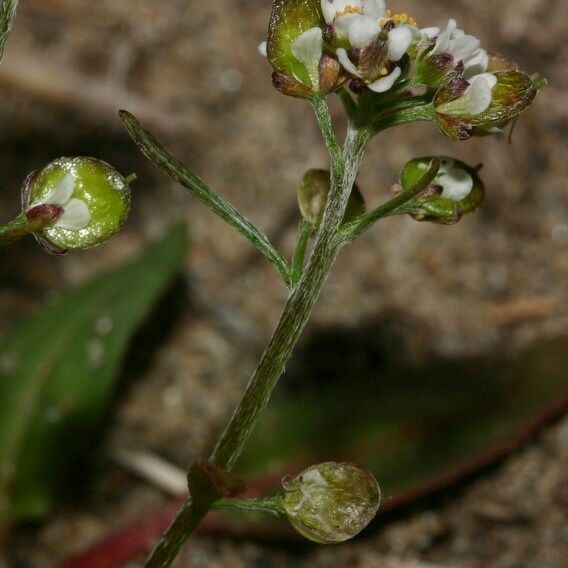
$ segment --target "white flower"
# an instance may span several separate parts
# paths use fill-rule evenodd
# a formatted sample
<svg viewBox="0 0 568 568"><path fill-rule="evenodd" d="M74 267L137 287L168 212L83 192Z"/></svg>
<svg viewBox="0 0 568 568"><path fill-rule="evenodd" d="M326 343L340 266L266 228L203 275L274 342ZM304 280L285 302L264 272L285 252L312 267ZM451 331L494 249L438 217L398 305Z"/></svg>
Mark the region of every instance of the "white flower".
<svg viewBox="0 0 568 568"><path fill-rule="evenodd" d="M462 62L464 67L463 77L470 85L461 97L442 106L439 110L444 113L444 106L447 114L461 115L465 114L474 115L482 113L490 106L492 99L492 91L497 83L495 75L487 72L489 61L488 53L481 46L480 40L474 36L466 35L464 31L457 28L456 20L450 19L446 28L437 35L436 43L431 54L448 53L452 55L456 63ZM428 33L433 33L436 28L431 28Z"/></svg>
<svg viewBox="0 0 568 568"><path fill-rule="evenodd" d="M371 45L383 28L384 20L388 20L390 15L386 9L386 4L384 0L321 0L322 12L327 23L333 25L339 37L347 38L353 49L365 49ZM407 24L402 24L391 30L388 34L388 60L395 62L399 61L404 55L419 33L415 27ZM392 72L372 82L367 86L374 91L380 93L390 90L401 74L401 68L395 67ZM337 48L336 53L339 61L345 69L352 75L360 78L361 74L349 58L346 48Z"/></svg>
<svg viewBox="0 0 568 568"><path fill-rule="evenodd" d="M493 94L493 89L497 83L497 77L490 73L482 73L469 79L469 85L463 94L456 99L440 105L436 109L438 113L457 116L469 115L473 116L477 115L485 111L491 105Z"/></svg>
<svg viewBox="0 0 568 568"><path fill-rule="evenodd" d="M466 35L464 31L457 28L457 23L455 19L450 19L446 28L437 35L436 44L431 54L442 53L448 53L452 55L457 63L461 61L464 66L464 72L463 77L468 80L478 74L485 73L488 67L489 59L487 52L481 48L481 43L479 39L474 36ZM430 28L431 32L437 28Z"/></svg>
<svg viewBox="0 0 568 568"><path fill-rule="evenodd" d="M442 158L440 168L436 177L434 183L441 186L443 190L441 196L456 201L461 201L470 194L473 188L474 182L470 173L456 164L455 160L448 158Z"/></svg>
<svg viewBox="0 0 568 568"><path fill-rule="evenodd" d="M383 20L388 18L385 0L321 0L322 11L327 24L333 24L339 36L347 38L354 49L364 49L370 45L381 31ZM417 31L413 26L402 24L390 32L388 41L389 47L389 59L396 61L400 60L410 46Z"/></svg>
<svg viewBox="0 0 568 568"><path fill-rule="evenodd" d="M49 204L60 205L64 211L60 217L55 222L52 226L73 231L78 231L88 226L91 220L91 215L87 205L83 200L72 197L75 190L75 179L72 173L66 173L64 177L59 181L48 195L30 205L30 209L39 205Z"/></svg>

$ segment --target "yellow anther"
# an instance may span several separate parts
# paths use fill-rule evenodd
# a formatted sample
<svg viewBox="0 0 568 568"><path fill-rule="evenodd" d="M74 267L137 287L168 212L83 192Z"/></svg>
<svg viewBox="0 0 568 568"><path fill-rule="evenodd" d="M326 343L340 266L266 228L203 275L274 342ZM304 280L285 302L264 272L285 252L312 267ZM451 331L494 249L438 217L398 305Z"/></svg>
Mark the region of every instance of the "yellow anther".
<svg viewBox="0 0 568 568"><path fill-rule="evenodd" d="M360 14L362 13L362 9L358 7L349 5L344 8L341 12L337 12L335 17L338 18L345 15L352 14Z"/></svg>
<svg viewBox="0 0 568 568"><path fill-rule="evenodd" d="M392 11L390 9L385 11L384 17L379 20L380 27L384 27L388 21L394 22L397 26L406 24L417 28L417 23L415 19L406 13L398 14L392 14Z"/></svg>

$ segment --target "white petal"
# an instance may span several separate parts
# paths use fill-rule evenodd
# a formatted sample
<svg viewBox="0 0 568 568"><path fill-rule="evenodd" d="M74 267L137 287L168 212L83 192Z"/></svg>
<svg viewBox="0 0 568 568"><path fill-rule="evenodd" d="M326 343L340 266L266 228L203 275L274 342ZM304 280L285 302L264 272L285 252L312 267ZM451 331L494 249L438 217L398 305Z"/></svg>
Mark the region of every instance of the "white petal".
<svg viewBox="0 0 568 568"><path fill-rule="evenodd" d="M324 17L327 23L332 23L336 17L346 11L345 10L350 8L362 12L363 6L362 0L321 0L321 6Z"/></svg>
<svg viewBox="0 0 568 568"><path fill-rule="evenodd" d="M449 51L457 61L465 61L475 54L480 47L481 43L479 39L470 35L463 35L463 36L450 40Z"/></svg>
<svg viewBox="0 0 568 568"><path fill-rule="evenodd" d="M364 48L369 46L374 40L380 32L380 27L377 20L370 16L358 15L347 15L337 19L335 24L337 29L343 29L350 43L353 48Z"/></svg>
<svg viewBox="0 0 568 568"><path fill-rule="evenodd" d="M412 28L409 26L404 25L395 28L388 33L388 56L391 61L399 61L404 55L412 43L414 38L414 34Z"/></svg>
<svg viewBox="0 0 568 568"><path fill-rule="evenodd" d="M439 173L436 178L436 183L442 186L443 191L441 196L456 201L460 201L469 195L473 188L473 177L463 168L457 167L454 160L448 159L442 161Z"/></svg>
<svg viewBox="0 0 568 568"><path fill-rule="evenodd" d="M261 55L265 57L267 57L267 43L265 40L258 45L258 50Z"/></svg>
<svg viewBox="0 0 568 568"><path fill-rule="evenodd" d="M402 72L400 68L396 67L390 74L368 85L369 89L375 92L379 93L383 93L389 91L400 76Z"/></svg>
<svg viewBox="0 0 568 568"><path fill-rule="evenodd" d="M351 61L348 56L346 49L342 48L337 48L336 53L337 57L340 63L344 68L347 72L357 77L360 77L360 73L356 67Z"/></svg>
<svg viewBox="0 0 568 568"><path fill-rule="evenodd" d="M438 53L447 52L449 48L451 38L455 31L457 27L457 23L455 19L450 19L445 30L441 32L438 36L436 44L432 52L433 54Z"/></svg>
<svg viewBox="0 0 568 568"><path fill-rule="evenodd" d="M65 205L63 214L58 219L55 224L55 226L63 229L73 230L78 231L88 226L91 220L91 216L87 204L82 200L75 198L73 198Z"/></svg>
<svg viewBox="0 0 568 568"><path fill-rule="evenodd" d="M317 88L319 85L319 65L323 51L323 33L320 27L315 27L307 30L298 37L293 44L291 49L292 53L298 60L304 64L312 82L313 86Z"/></svg>
<svg viewBox="0 0 568 568"><path fill-rule="evenodd" d="M72 173L67 173L58 183L51 192L44 200L45 203L60 205L65 205L70 200L75 188L75 179Z"/></svg>
<svg viewBox="0 0 568 568"><path fill-rule="evenodd" d="M493 75L489 74L483 74L473 78L470 85L462 97L462 98L467 97L467 112L472 115L477 115L484 111L490 106L492 98L492 90L497 81Z"/></svg>
<svg viewBox="0 0 568 568"><path fill-rule="evenodd" d="M482 49L479 49L467 59L464 63L464 78L468 80L476 75L486 72L489 64L489 57L486 51Z"/></svg>
<svg viewBox="0 0 568 568"><path fill-rule="evenodd" d="M321 7L324 18L326 23L330 24L334 22L336 12L334 4L332 0L321 0Z"/></svg>
<svg viewBox="0 0 568 568"><path fill-rule="evenodd" d="M482 78L488 82L492 90L497 84L498 80L496 76L494 74L486 72L478 75L476 77L472 78L472 82Z"/></svg>
<svg viewBox="0 0 568 568"><path fill-rule="evenodd" d="M334 22L334 28L336 33L340 38L344 38L348 37L350 25L352 24L353 19L361 17L360 15L354 14L348 14L337 18Z"/></svg>
<svg viewBox="0 0 568 568"><path fill-rule="evenodd" d="M426 27L428 28L424 28L420 29L420 31L421 35L425 36L430 40L434 39L436 37L440 34L440 28L438 27Z"/></svg>
<svg viewBox="0 0 568 568"><path fill-rule="evenodd" d="M386 4L385 0L363 0L363 14L371 16L376 19L379 19L383 17L386 10Z"/></svg>

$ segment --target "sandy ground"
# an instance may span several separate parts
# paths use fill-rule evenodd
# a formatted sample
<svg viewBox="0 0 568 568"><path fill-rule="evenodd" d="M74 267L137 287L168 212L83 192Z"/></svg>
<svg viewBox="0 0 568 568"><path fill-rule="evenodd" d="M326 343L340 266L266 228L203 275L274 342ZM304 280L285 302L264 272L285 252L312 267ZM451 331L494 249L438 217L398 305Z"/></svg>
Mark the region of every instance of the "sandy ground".
<svg viewBox="0 0 568 568"><path fill-rule="evenodd" d="M175 322L146 372L122 394L114 413L97 482L80 509L63 507L43 526L18 532L4 566L48 567L133 518L166 502L163 493L130 477L106 457L117 446L149 450L183 467L205 452L217 430L238 399L282 307L286 294L272 268L250 251L249 246L145 162L121 130L115 111L122 106L135 112L195 170L290 251L294 241L295 186L306 168L325 166L325 156L307 105L281 96L270 86L268 66L255 49L264 35L270 4L267 0L221 0L217 2L136 0L30 0L24 2L0 72L0 123L10 125L0 131L0 170L6 182L0 206L6 217L17 210L17 186L28 171L60 155L92 153L140 176L133 213L126 230L104 248L60 259L46 257L29 241L7 251L0 269L0 333L5 333L24 314L32 312L54 289L76 283L134 253L176 219L186 219L192 231L192 249L185 266L185 297ZM450 229L399 218L385 221L342 255L305 337L328 325L356 326L359 322L396 313L402 322L399 338L412 361L432 356L513 352L539 339L566 334L568 327L568 234L566 65L568 27L563 0L509 0L481 4L468 0L425 3L407 0L393 7L410 11L423 24L441 24L451 15L486 45L516 58L524 68L550 78L550 85L516 127L513 146L498 138L450 144L430 126L405 126L371 143L359 181L369 205L384 200L403 163L419 154L450 153L473 163L483 162L489 198L481 212ZM425 565L557 568L566 565L566 471L568 424L559 423L497 469L429 506L407 513L369 537L340 548L316 550L294 556L284 549L224 540L195 539L178 562L178 566L421 566Z"/></svg>

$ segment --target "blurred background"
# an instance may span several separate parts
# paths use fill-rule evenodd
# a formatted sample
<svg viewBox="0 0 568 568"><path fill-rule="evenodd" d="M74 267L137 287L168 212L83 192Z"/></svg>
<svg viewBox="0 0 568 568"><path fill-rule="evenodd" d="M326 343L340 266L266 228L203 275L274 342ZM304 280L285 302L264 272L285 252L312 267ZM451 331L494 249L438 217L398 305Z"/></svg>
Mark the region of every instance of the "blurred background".
<svg viewBox="0 0 568 568"><path fill-rule="evenodd" d="M399 218L387 219L342 254L275 399L275 413L244 466L282 449L276 435L299 436L274 471L315 458L336 459L345 454L336 447L361 450L381 481L383 469L393 487L384 487L386 512L359 540L337 548L304 547L279 528L272 533L220 525L191 540L176 565L201 567L314 566L468 566L561 568L568 558L567 509L568 422L559 418L559 404L566 392L568 333L568 174L567 25L564 0L439 1L393 0L392 9L411 13L421 26L444 25L450 16L487 47L516 59L525 71L542 73L551 82L516 126L511 143L496 137L452 144L429 125L405 125L372 141L358 181L370 207L386 199L405 162L419 155L450 154L474 164L482 162L488 197L480 212L449 228ZM25 317L34 313L59 290L71 288L143 251L147 242L181 219L190 227L190 246L181 272L130 347L89 477L76 496L59 500L48 519L20 526L8 541L2 567L52 567L146 518L150 524L172 507L172 496L123 467L113 456L126 449L147 452L183 469L206 452L238 400L279 315L287 294L274 270L247 243L146 161L120 127L118 108L131 110L192 169L261 227L290 255L298 221L294 190L305 169L326 166L326 157L307 104L280 95L271 86L269 65L256 51L265 34L271 3L267 0L97 0L24 0L0 68L0 210L5 221L18 213L20 184L27 173L62 155L91 155L108 161L125 174L137 171L132 214L125 229L102 248L61 258L49 257L30 239L1 252L0 333L3 338ZM382 447L366 445L366 435L387 412L410 456L381 462ZM319 415L318 399L327 396L333 409L323 419L331 421L321 440L304 442L301 420L288 416L287 397L306 402L293 412ZM494 387L519 412L499 431L500 406L487 413L471 406L482 393L491 400L493 378L507 376L510 388ZM392 394L364 411L369 418L348 440L340 440L342 426L360 414L360 398L372 399L379 384L389 384ZM526 408L516 402L515 372L527 372L530 385L547 384L549 371L564 386L542 396L524 390ZM466 423L469 432L447 449L443 438ZM426 447L412 446L423 431L433 432ZM354 395L351 404L341 389L347 380ZM342 127L341 110L335 99L331 105ZM127 566L141 566L140 556L132 556ZM137 539L154 540L138 530ZM398 439L381 433L393 446Z"/></svg>

